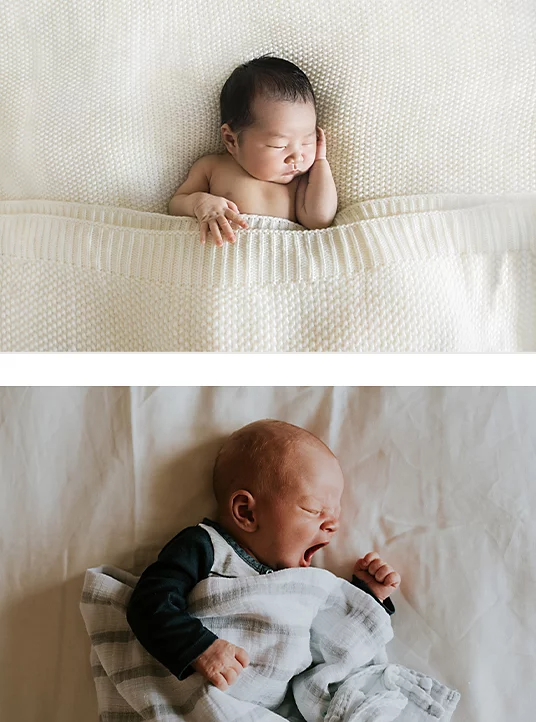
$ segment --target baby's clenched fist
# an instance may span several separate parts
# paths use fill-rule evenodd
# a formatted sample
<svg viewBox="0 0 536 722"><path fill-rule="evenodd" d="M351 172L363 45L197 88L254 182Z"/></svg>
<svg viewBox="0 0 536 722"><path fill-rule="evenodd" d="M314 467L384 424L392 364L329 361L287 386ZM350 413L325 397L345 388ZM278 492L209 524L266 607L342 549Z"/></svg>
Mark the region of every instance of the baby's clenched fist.
<svg viewBox="0 0 536 722"><path fill-rule="evenodd" d="M220 690L226 690L228 686L234 683L243 669L249 665L249 657L245 650L222 639L216 639L191 665L197 673L198 672Z"/></svg>
<svg viewBox="0 0 536 722"><path fill-rule="evenodd" d="M354 569L354 575L362 581L366 582L378 599L383 602L391 593L399 587L401 580L400 575L381 559L378 553L374 552L370 552L363 557L357 560Z"/></svg>

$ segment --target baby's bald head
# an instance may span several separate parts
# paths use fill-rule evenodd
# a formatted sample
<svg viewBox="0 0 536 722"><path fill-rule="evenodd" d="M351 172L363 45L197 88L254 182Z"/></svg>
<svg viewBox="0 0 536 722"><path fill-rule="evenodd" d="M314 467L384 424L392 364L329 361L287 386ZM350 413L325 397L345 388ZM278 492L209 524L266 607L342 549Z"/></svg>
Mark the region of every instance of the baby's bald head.
<svg viewBox="0 0 536 722"><path fill-rule="evenodd" d="M292 424L264 418L234 432L224 443L214 464L213 486L218 506L218 521L242 548L254 558L275 570L310 565L312 555L330 541L338 526L344 479L338 460L325 444L311 433Z"/></svg>
<svg viewBox="0 0 536 722"><path fill-rule="evenodd" d="M259 500L267 500L285 492L291 485L300 466L300 461L304 447L315 447L327 454L334 456L330 450L319 438L302 428L289 423L270 419L264 419L249 424L239 429L228 437L219 452L215 462L213 474L213 487L219 510L225 514L229 499L235 490L246 489Z"/></svg>

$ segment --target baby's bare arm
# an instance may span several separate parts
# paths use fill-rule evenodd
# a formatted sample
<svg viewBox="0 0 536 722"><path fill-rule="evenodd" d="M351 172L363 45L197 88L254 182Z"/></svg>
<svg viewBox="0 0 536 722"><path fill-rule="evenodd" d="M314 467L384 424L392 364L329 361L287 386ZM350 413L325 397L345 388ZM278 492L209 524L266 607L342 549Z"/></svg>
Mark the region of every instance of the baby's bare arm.
<svg viewBox="0 0 536 722"><path fill-rule="evenodd" d="M337 205L337 192L328 161L324 159L315 161L309 172L308 184L303 183L302 191L303 195L303 206L299 207L299 194L297 193L297 201L296 214L298 221L308 229L326 228L330 226L336 213Z"/></svg>
<svg viewBox="0 0 536 722"><path fill-rule="evenodd" d="M194 206L199 202L200 198L206 195L210 195L210 183L214 165L214 158L210 155L202 157L195 161L190 170L187 178L175 192L168 205L168 214L178 216L195 216Z"/></svg>
<svg viewBox="0 0 536 722"><path fill-rule="evenodd" d="M211 195L208 193L198 192L194 192L189 194L175 194L170 201L168 205L168 214L176 216L190 216L195 217L194 207L201 199L205 195Z"/></svg>
<svg viewBox="0 0 536 722"><path fill-rule="evenodd" d="M317 147L315 160L308 173L299 180L296 196L296 217L300 223L309 229L326 228L331 224L336 214L338 198L336 188L329 164L326 158L326 144L324 131L317 127Z"/></svg>

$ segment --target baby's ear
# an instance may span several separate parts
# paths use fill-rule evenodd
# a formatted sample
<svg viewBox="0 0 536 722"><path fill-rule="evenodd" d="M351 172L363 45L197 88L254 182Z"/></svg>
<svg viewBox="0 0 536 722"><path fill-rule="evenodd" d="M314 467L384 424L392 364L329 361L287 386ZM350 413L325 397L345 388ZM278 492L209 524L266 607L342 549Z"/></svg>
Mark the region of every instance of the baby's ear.
<svg viewBox="0 0 536 722"><path fill-rule="evenodd" d="M222 141L225 146L229 150L236 147L236 139L232 131L227 123L222 125L220 129L221 133Z"/></svg>
<svg viewBox="0 0 536 722"><path fill-rule="evenodd" d="M231 511L234 523L240 528L245 531L255 531L257 527L255 504L255 499L247 490L240 490L233 493L230 502Z"/></svg>

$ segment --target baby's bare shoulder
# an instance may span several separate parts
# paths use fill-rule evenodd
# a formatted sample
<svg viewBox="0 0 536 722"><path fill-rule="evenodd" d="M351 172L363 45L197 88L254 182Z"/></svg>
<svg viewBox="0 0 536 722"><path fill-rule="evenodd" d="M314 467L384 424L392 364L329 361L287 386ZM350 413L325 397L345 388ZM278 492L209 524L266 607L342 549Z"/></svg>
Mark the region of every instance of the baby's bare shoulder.
<svg viewBox="0 0 536 722"><path fill-rule="evenodd" d="M203 164L205 167L208 176L211 181L216 177L216 174L219 175L223 169L224 162L222 154L208 154L202 157Z"/></svg>
<svg viewBox="0 0 536 722"><path fill-rule="evenodd" d="M215 154L208 154L202 157L203 160L208 163L215 165L221 163L223 156L220 154L213 153Z"/></svg>

